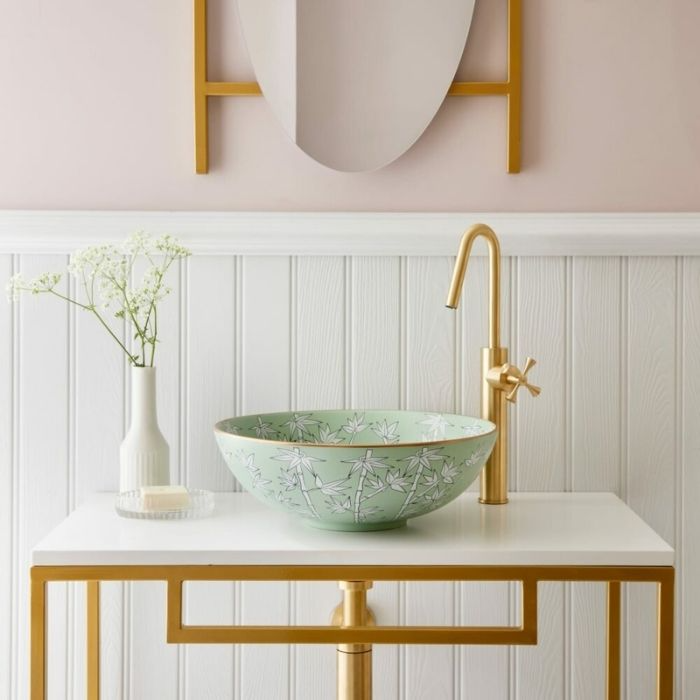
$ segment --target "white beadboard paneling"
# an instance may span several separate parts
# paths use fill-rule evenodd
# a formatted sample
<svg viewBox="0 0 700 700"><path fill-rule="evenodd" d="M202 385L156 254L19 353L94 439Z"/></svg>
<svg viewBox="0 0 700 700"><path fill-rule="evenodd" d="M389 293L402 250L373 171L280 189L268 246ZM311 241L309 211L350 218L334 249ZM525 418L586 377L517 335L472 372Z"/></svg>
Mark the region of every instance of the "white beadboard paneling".
<svg viewBox="0 0 700 700"><path fill-rule="evenodd" d="M0 627L0 697L11 698L12 673L13 599L13 545L14 533L13 529L14 501L13 495L15 483L13 452L13 401L13 341L14 337L13 318L13 306L0 302L0 390L1 394L0 399L0 616L5 622ZM0 260L0 280L9 278L13 271L13 255L1 255Z"/></svg>
<svg viewBox="0 0 700 700"><path fill-rule="evenodd" d="M677 380L676 375L676 261L672 258L629 258L629 272L628 361L629 365L628 402L628 455L627 474L628 504L673 546L675 537L675 437ZM655 633L654 614L656 599L654 586L648 585L628 585L627 630L627 691L630 698L641 700L654 697L655 669Z"/></svg>
<svg viewBox="0 0 700 700"><path fill-rule="evenodd" d="M566 266L564 258L536 258L528 257L519 259L518 280L518 304L517 353L511 353L510 360L522 368L526 356L533 356L539 363L530 371L529 378L533 383L542 387L542 395L534 400L525 389L519 391L516 406L518 431L516 456L518 488L524 491L540 490L563 491L566 487L567 455L566 450L567 404L565 383L566 363Z"/></svg>
<svg viewBox="0 0 700 700"><path fill-rule="evenodd" d="M457 411L467 415L480 416L481 375L473 370L481 364L481 348L488 344L488 261L485 256L470 260L464 282L459 308L457 345L460 361L456 378L457 394ZM458 697L485 697L496 700L508 698L509 686L509 648L497 646L462 646L457 649ZM457 614L463 625L510 625L509 584L466 582L457 585ZM510 330L510 258L502 258L501 317L501 341L504 346L508 345ZM469 489L479 490L478 479Z"/></svg>
<svg viewBox="0 0 700 700"><path fill-rule="evenodd" d="M342 258L332 257L294 258L296 280L294 350L295 365L294 378L294 394L295 408L299 410L312 410L319 407L331 409L344 407L345 402L345 372L347 343L345 336L346 289L345 274L346 261Z"/></svg>
<svg viewBox="0 0 700 700"><path fill-rule="evenodd" d="M184 339L186 350L187 422L188 426L185 467L183 482L194 488L203 488L215 491L228 491L234 488L234 478L224 461L213 437L213 425L223 418L235 415L235 380L234 376L236 347L235 330L236 292L235 259L228 256L198 256L188 260L187 327Z"/></svg>
<svg viewBox="0 0 700 700"><path fill-rule="evenodd" d="M349 306L345 271L350 262L338 257L309 257L294 259L295 288L294 309L294 407L300 410L312 410L317 407L342 408L345 404L346 326L345 313ZM333 697L335 690L335 651L331 645L300 645L292 649L294 685L290 689L296 699ZM327 624L331 611L341 598L336 584L329 582L310 584L296 583L292 586L294 619L297 625Z"/></svg>
<svg viewBox="0 0 700 700"><path fill-rule="evenodd" d="M187 327L183 339L186 349L187 437L185 447L187 457L182 481L190 487L222 491L234 488L234 479L223 460L213 437L213 426L217 420L234 415L235 291L235 259L230 256L199 256L188 260L187 291ZM231 697L234 679L234 649L225 645L206 646L183 647L185 688L185 696L189 699ZM234 619L235 584L203 584L186 587L185 614L199 624L232 624ZM202 313L202 309L211 309L211 313Z"/></svg>
<svg viewBox="0 0 700 700"><path fill-rule="evenodd" d="M571 343L569 405L571 412L570 470L572 490L620 492L620 452L621 436L619 411L622 392L619 361L622 334L620 297L621 263L619 258L599 258L584 257L573 259L571 266L572 279L570 285L572 295L570 337ZM569 663L571 670L571 697L575 700L605 697L605 626L606 592L602 584L572 584L571 589L571 656Z"/></svg>
<svg viewBox="0 0 700 700"><path fill-rule="evenodd" d="M456 317L453 311L445 308L444 303L452 272L453 262L452 258L409 258L407 270L406 388L407 409L437 411L453 411L456 397L455 374L457 363L455 352ZM454 649L445 647L408 646L405 652L405 697L410 698L434 697L442 699L455 698ZM454 620L456 583L410 583L405 586L405 608L403 612L405 624L442 625Z"/></svg>
<svg viewBox="0 0 700 700"><path fill-rule="evenodd" d="M131 614L129 624L130 641L129 652L125 670L129 680L129 699L134 700L153 697L177 697L179 660L177 646L165 643L165 608L164 604L165 586L159 582L138 582L129 584ZM181 423L185 408L182 403L186 385L182 383L180 359L181 324L187 325L187 316L184 298L187 288L187 280L183 266L174 266L169 277L172 292L159 307L159 342L156 353L158 417L159 426L169 444L171 481L178 483L181 479L181 440L187 433L187 426Z"/></svg>
<svg viewBox="0 0 700 700"><path fill-rule="evenodd" d="M211 436L211 422L235 413L338 406L478 410L479 349L486 337L486 260L480 256L470 263L459 313L443 309L461 225L460 215L296 217L193 213L180 220L181 231L203 230L197 254L180 267L162 315L163 341L158 350L160 423L171 446L173 479L216 489L233 485ZM503 337L518 365L528 353L539 359L531 378L544 389L536 401L524 393L512 414L512 485L522 489L619 490L648 522L678 548L678 698L693 698L698 679L700 612L695 593L700 575L700 523L694 506L699 458L700 258L670 259L699 218L534 216L517 225L517 215L484 219L506 233L504 249L523 252L527 243L554 241L545 257L503 259ZM0 697L21 698L27 695L27 549L88 492L116 485L117 453L128 411L128 388L121 359L87 314L70 313L58 300L26 296L16 307L0 305L0 492L6 500L0 519L0 615L11 622L0 630ZM335 661L333 648L192 646L179 648L165 643L164 586L103 584L102 687L104 698L324 699L333 695ZM374 688L376 698L595 699L603 689L604 586L546 584L540 592L540 645L533 649L376 646ZM341 595L333 584L255 584L189 592L186 615L196 622L323 623ZM505 585L473 584L400 585L382 582L368 596L381 622L502 624L519 616ZM81 586L70 593L61 585L51 585L51 697L84 698L84 594ZM628 586L626 699L653 697L654 594L650 587ZM128 217L19 216L17 232L27 226L26 251L70 251L70 231L83 238L122 237ZM0 255L0 276L7 277L15 267L29 273L64 267L65 255ZM651 233L666 225L670 233L657 257L607 258L603 232L613 232L610 253L652 253ZM138 229L178 221L179 215L154 213L139 221ZM308 224L307 251L295 250L295 233ZM5 214L0 212L0 250L10 241ZM235 257L240 241L266 255ZM566 259L551 253L577 253L566 241L593 255ZM316 257L270 256L269 252L312 252ZM426 257L399 258L414 247Z"/></svg>
<svg viewBox="0 0 700 700"><path fill-rule="evenodd" d="M351 264L349 338L350 351L348 355L348 401L355 408L395 408L401 405L401 369L403 365L401 343L403 318L401 296L401 259L393 257L354 257ZM399 667L399 647L394 645L378 645L373 648L373 659L376 669L383 669L373 676L373 691L378 699L400 698ZM394 582L378 582L368 594L369 603L381 624L399 624L401 591L403 587Z"/></svg>
<svg viewBox="0 0 700 700"><path fill-rule="evenodd" d="M681 644L677 652L682 674L677 677L679 696L690 700L700 687L700 666L697 662L700 657L700 598L697 593L700 579L700 511L698 507L698 495L700 491L700 378L700 257L686 258L682 269L683 326L682 343L681 381L678 387L681 393L681 414L679 418L682 438L681 471L678 475L680 496L677 506L681 530L678 559L681 569L678 581L678 613L676 619L681 627Z"/></svg>
<svg viewBox="0 0 700 700"><path fill-rule="evenodd" d="M566 260L562 258L526 258L519 259L517 299L518 303L517 344L520 353L510 358L521 367L526 353L539 361L529 376L532 382L543 387L542 395L534 401L527 391L521 389L516 406L517 418L516 464L518 489L563 491L567 485L567 431L568 423L565 382L566 372L566 289ZM516 678L518 698L565 698L565 671L564 584L546 583L539 586L538 646L518 647L516 654Z"/></svg>
<svg viewBox="0 0 700 700"><path fill-rule="evenodd" d="M476 645L455 648L459 665L458 689L455 695L456 700L463 698L487 698L491 700L506 700L509 696L509 647L502 646ZM467 582L458 587L458 620L460 624L472 626L510 626L509 583L485 583Z"/></svg>
<svg viewBox="0 0 700 700"><path fill-rule="evenodd" d="M124 388L126 360L123 352L114 340L107 335L93 314L77 308L74 312L75 326L75 338L73 355L74 379L71 389L74 395L71 402L74 422L73 477L70 484L72 503L77 504L94 491L117 490L119 478L118 449L124 434ZM101 586L101 609L106 613L101 631L102 651L101 687L104 699L122 697L123 631L121 622L122 608L122 584L108 583ZM86 620L85 612L86 598L84 584L71 585L74 600L71 631L76 652L83 648ZM77 698L85 696L85 654L74 652L71 696ZM114 319L108 311L105 316L123 340L123 323ZM74 295L82 299L82 289L74 287Z"/></svg>
<svg viewBox="0 0 700 700"><path fill-rule="evenodd" d="M15 687L15 697L27 697L28 664L25 650L28 646L28 557L31 547L67 514L70 484L68 479L69 435L68 395L70 380L68 357L69 328L67 307L59 299L38 297L27 297L19 310L19 341L21 349L21 361L19 367L19 438L18 529L16 534L18 551L17 569L14 573L15 584L18 588L16 617L17 623L16 642L18 653ZM63 584L50 585L48 594L49 616L48 652L50 656L48 674L57 697L70 693L69 663L67 646L66 603L67 586ZM38 255L20 257L20 270L27 278L49 269L62 269L67 261L65 256Z"/></svg>
<svg viewBox="0 0 700 700"><path fill-rule="evenodd" d="M292 334L291 314L293 287L292 262L289 257L247 257L243 261L242 298L242 411L248 413L285 410L290 407L292 382L290 350L295 344ZM287 696L290 682L290 652L287 646L245 645L240 650L240 676L237 680L240 700L251 698L282 698ZM241 624L283 624L289 621L292 614L290 603L291 585L277 582L241 583Z"/></svg>
<svg viewBox="0 0 700 700"><path fill-rule="evenodd" d="M348 401L355 408L397 408L401 399L400 378L401 366L400 348L401 338L401 262L399 258L355 257L352 261L352 281L350 351L350 383Z"/></svg>

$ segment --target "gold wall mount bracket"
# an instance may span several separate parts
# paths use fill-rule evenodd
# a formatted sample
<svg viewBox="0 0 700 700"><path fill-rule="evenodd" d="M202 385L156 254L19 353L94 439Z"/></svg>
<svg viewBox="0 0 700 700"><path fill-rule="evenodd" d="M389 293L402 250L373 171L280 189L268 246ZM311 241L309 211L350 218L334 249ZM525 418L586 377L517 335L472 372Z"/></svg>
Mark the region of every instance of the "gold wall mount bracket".
<svg viewBox="0 0 700 700"><path fill-rule="evenodd" d="M503 81L452 82L448 96L490 96L499 95L506 97L507 123L506 152L506 171L511 174L520 173L521 167L522 60L522 0L508 0L507 35L507 78ZM195 136L195 169L197 174L209 173L209 155L208 110L210 98L228 96L258 96L263 94L257 82L222 82L209 80L207 67L208 49L207 0L194 0L194 114Z"/></svg>

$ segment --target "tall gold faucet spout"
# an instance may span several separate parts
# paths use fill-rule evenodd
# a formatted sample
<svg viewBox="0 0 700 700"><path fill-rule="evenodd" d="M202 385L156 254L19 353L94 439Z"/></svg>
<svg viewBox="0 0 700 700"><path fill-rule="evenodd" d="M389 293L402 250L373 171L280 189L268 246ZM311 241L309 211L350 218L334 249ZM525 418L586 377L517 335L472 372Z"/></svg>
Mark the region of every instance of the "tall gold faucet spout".
<svg viewBox="0 0 700 700"><path fill-rule="evenodd" d="M461 240L446 304L448 308L457 309L465 275L473 244L479 236L484 237L488 245L489 257L489 347L494 348L500 347L500 244L494 231L485 224L475 224L466 231Z"/></svg>
<svg viewBox="0 0 700 700"><path fill-rule="evenodd" d="M481 475L480 502L492 505L505 504L508 500L507 473L508 453L507 402L514 402L520 386L525 386L534 397L541 391L529 383L527 374L535 362L529 357L523 371L508 362L508 349L500 346L500 246L495 231L483 224L476 224L466 231L462 237L446 304L450 308L457 308L473 243L480 235L486 239L489 252L489 347L482 348L481 363L481 416L497 426L497 437L494 447Z"/></svg>

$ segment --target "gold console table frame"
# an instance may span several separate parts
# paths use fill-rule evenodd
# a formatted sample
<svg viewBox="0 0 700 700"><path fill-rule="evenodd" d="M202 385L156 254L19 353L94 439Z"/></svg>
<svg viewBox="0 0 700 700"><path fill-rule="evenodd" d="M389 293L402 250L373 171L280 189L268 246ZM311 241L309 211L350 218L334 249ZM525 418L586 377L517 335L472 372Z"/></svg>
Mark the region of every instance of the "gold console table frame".
<svg viewBox="0 0 700 700"><path fill-rule="evenodd" d="M453 82L448 92L452 96L477 96L500 95L507 97L507 152L506 165L508 173L519 173L521 168L522 37L522 17L521 0L508 0L507 77L505 81L485 82ZM209 97L262 95L260 87L256 82L213 82L208 79L207 64L208 51L207 0L194 0L194 85L195 165L197 174L206 174L209 170L208 101Z"/></svg>
<svg viewBox="0 0 700 700"><path fill-rule="evenodd" d="M95 565L91 566L32 566L31 571L31 700L44 700L46 692L46 659L47 586L50 582L85 581L87 585L87 684L89 700L99 699L100 581L164 581L167 585L167 641L171 643L244 643L369 645L374 644L537 644L538 583L548 581L600 582L607 584L607 700L620 700L621 583L657 583L657 700L673 700L674 568L670 566L549 566L528 565L486 566L477 565L443 566L371 565ZM182 623L182 588L185 581L333 581L367 583L363 585L344 585L345 593L368 588L371 581L513 581L521 583L522 620L518 627L447 627L374 625L370 623L310 626L189 626ZM372 688L352 674L371 674L371 665L358 660L369 655L359 652L357 663L339 684L339 698L346 700L369 700ZM347 607L357 620L368 620L365 607L364 591Z"/></svg>

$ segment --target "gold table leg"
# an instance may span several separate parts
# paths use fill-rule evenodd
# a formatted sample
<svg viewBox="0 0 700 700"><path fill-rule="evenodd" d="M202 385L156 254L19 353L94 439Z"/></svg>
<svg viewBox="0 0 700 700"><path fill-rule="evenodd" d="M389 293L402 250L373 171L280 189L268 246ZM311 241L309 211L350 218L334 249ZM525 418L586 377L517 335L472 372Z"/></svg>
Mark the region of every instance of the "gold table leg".
<svg viewBox="0 0 700 700"><path fill-rule="evenodd" d="M338 643L338 700L372 700L372 644L537 644L537 582L542 581L587 581L607 583L608 599L607 698L620 698L620 601L621 583L656 583L658 592L657 700L673 700L674 668L674 569L669 566L429 566L277 566L98 565L92 566L33 566L30 573L30 700L46 700L47 617L47 584L54 581L83 581L87 583L88 699L99 698L99 581L165 581L168 585L167 640L174 643ZM185 580L268 581L340 581L344 596L330 626L188 626L182 624L182 585ZM374 626L373 616L367 606L367 591L374 581L523 581L523 621L519 627L456 627Z"/></svg>
<svg viewBox="0 0 700 700"><path fill-rule="evenodd" d="M607 700L620 700L620 654L621 632L621 583L617 581L612 581L607 583L607 651L606 680Z"/></svg>
<svg viewBox="0 0 700 700"><path fill-rule="evenodd" d="M87 646L87 700L99 700L100 691L100 581L86 581L87 593L87 632L86 636Z"/></svg>
<svg viewBox="0 0 700 700"><path fill-rule="evenodd" d="M337 648L337 700L372 700L372 644L339 644ZM371 623L371 618L367 606L367 590L372 587L372 583L368 581L342 581L338 584L343 593L341 626L363 626Z"/></svg>
<svg viewBox="0 0 700 700"><path fill-rule="evenodd" d="M674 671L673 665L674 645L674 570L670 569L658 584L658 597L657 608L658 612L657 683L657 700L673 700L673 693Z"/></svg>
<svg viewBox="0 0 700 700"><path fill-rule="evenodd" d="M31 638L30 645L30 700L44 700L46 695L46 581L32 575L30 586L30 634Z"/></svg>

